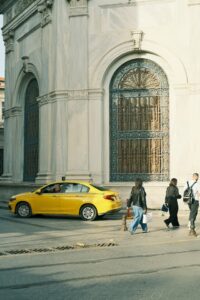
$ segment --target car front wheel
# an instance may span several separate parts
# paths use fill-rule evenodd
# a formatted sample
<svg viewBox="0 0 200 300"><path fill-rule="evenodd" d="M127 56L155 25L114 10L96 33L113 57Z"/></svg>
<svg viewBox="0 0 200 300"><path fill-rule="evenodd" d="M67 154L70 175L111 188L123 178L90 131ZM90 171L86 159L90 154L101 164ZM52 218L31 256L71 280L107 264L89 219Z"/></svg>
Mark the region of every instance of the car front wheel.
<svg viewBox="0 0 200 300"><path fill-rule="evenodd" d="M30 217L32 214L31 208L29 204L25 202L22 202L18 204L16 208L16 212L19 217L26 218Z"/></svg>
<svg viewBox="0 0 200 300"><path fill-rule="evenodd" d="M86 205L82 207L80 213L81 218L86 221L91 221L95 220L95 219L97 216L97 211L95 207L91 205Z"/></svg>

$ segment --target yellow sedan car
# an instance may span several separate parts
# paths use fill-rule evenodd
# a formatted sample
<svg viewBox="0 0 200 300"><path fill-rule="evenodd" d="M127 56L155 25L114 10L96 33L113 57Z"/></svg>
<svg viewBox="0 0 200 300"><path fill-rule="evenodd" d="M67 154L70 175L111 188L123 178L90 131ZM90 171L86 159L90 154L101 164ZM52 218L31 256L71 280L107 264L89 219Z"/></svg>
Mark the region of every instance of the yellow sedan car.
<svg viewBox="0 0 200 300"><path fill-rule="evenodd" d="M36 214L49 214L79 216L84 220L94 220L97 216L101 216L111 212L119 211L122 207L122 202L117 192L108 190L104 187L81 181L63 181L51 183L33 192L29 192L12 196L8 203L9 208L13 213L18 215L19 217L26 218Z"/></svg>

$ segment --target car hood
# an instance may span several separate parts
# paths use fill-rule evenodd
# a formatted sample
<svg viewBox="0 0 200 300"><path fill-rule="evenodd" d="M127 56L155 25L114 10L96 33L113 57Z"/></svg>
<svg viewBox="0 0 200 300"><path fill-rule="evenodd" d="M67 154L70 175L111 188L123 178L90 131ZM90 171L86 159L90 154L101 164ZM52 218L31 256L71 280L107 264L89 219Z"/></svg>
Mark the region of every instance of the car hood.
<svg viewBox="0 0 200 300"><path fill-rule="evenodd" d="M21 197L21 196L33 194L32 192L25 192L23 193L22 193L11 196L11 200L13 198Z"/></svg>

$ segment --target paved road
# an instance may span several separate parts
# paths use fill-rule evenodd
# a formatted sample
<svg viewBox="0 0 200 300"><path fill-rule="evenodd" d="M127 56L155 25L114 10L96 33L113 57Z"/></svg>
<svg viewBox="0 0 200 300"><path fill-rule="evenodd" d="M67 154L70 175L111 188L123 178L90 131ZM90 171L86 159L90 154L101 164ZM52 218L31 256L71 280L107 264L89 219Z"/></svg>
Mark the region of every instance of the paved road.
<svg viewBox="0 0 200 300"><path fill-rule="evenodd" d="M172 299L193 300L200 299L199 281L200 277L200 238L188 237L187 222L187 212L180 213L181 229L167 231L163 225L163 218L159 212L153 212L154 219L150 226L149 234L143 234L139 229L137 234L132 236L127 232L120 231L121 221L121 215L110 216L95 222L84 222L79 219L75 219L63 217L37 217L22 220L9 214L6 210L1 209L0 214L0 298L4 300L32 299L137 299L142 300L153 299ZM19 250L26 250L30 253L19 254ZM85 244L89 248L82 248ZM48 252L36 252L40 250ZM66 250L69 245L71 249Z"/></svg>

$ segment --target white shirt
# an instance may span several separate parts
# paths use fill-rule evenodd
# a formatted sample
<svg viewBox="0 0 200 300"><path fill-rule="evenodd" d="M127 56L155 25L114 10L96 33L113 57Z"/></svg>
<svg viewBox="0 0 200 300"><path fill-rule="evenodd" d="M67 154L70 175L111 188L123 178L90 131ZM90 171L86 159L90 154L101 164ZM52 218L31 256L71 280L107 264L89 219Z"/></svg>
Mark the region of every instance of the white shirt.
<svg viewBox="0 0 200 300"><path fill-rule="evenodd" d="M192 190L193 190L194 199L198 201L199 201L200 187L200 185L198 181L194 184L195 181L194 180L190 180L189 182L188 180L190 188L193 184ZM184 186L184 190L186 190L188 186L186 182L185 188Z"/></svg>

